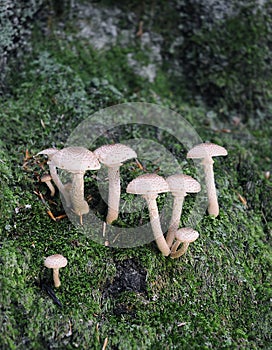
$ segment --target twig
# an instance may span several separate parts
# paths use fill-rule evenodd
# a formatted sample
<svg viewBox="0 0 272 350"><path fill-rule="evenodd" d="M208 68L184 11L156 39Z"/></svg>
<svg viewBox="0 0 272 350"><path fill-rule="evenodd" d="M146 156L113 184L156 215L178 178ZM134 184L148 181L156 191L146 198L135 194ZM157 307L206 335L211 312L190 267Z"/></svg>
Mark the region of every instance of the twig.
<svg viewBox="0 0 272 350"><path fill-rule="evenodd" d="M104 343L102 349L103 350L105 350L107 346L108 342L108 337L106 337L104 341Z"/></svg>

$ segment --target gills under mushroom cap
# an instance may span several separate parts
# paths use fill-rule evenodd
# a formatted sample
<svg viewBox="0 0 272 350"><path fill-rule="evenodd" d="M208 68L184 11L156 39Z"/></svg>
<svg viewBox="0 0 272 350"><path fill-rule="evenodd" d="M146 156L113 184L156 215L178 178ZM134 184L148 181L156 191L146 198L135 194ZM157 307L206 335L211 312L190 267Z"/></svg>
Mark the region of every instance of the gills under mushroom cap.
<svg viewBox="0 0 272 350"><path fill-rule="evenodd" d="M136 178L129 183L126 190L127 192L128 193L144 195L149 194L169 192L169 187L167 183L163 177L156 174L145 174Z"/></svg>

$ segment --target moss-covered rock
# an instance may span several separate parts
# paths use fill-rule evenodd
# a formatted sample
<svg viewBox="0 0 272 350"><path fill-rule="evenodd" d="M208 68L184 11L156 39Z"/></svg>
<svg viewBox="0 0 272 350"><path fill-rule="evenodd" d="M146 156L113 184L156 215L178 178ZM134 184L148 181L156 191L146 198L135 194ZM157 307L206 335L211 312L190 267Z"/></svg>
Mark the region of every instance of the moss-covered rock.
<svg viewBox="0 0 272 350"><path fill-rule="evenodd" d="M189 349L226 348L257 349L270 347L269 313L271 257L269 243L271 232L271 179L264 176L266 171L271 171L271 119L265 124L243 123L240 118L226 121L223 113L199 103L198 108L185 101L186 96L180 94L184 87L174 86L176 82L171 72L178 67L170 55L158 65L154 82L143 76L139 76L127 62L127 55L130 51L144 67L149 59L134 42L123 46L114 44L105 50L94 49L87 38L79 38L77 26L67 18L60 18L52 24L51 32L36 28L32 40L32 51L24 56L21 71L8 76L9 94L1 96L0 155L0 265L0 309L0 349L101 349L107 341L110 349ZM214 168L221 215L216 219L205 214L196 227L200 236L181 259L174 260L163 257L154 243L129 249L118 249L98 244L66 218L54 221L48 214L49 209L56 216L65 213L58 194L52 200L45 185L39 182L40 175L48 171L47 163L34 155L42 149L54 146L62 148L67 138L77 125L94 112L108 106L127 101L139 101L152 102L173 109L189 122L203 140L225 145L229 156L215 159ZM149 126L128 126L107 132L98 142L112 143L120 139L147 138L167 149L188 174L195 176L195 167L185 160L186 153L182 144L168 133ZM45 256L61 252L68 260L68 266L61 271L62 284L59 290L53 288L51 271L46 270L43 264ZM159 161L152 163L141 159L145 170L135 164L124 165L122 186L144 171L161 171ZM92 206L101 205L100 218L104 215L103 208L94 177L85 176L86 192ZM139 220L148 220L148 214L142 210L121 215L116 224L123 228L129 227ZM193 196L185 200L180 226L184 225L195 200ZM121 199L130 205L134 199L123 191ZM122 28L133 25L122 17ZM158 200L159 208L165 203L162 195ZM177 70L178 79L184 74ZM155 14L150 12L146 20Z"/></svg>

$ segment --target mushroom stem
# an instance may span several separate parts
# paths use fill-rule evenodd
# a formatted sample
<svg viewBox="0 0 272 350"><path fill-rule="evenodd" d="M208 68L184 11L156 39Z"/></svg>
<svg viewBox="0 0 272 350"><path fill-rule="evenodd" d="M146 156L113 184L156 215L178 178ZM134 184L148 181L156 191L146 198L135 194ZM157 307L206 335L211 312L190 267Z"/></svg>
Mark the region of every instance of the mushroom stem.
<svg viewBox="0 0 272 350"><path fill-rule="evenodd" d="M48 187L50 191L50 195L52 198L55 194L55 189L52 183L50 182L52 181L47 181L45 182Z"/></svg>
<svg viewBox="0 0 272 350"><path fill-rule="evenodd" d="M50 191L51 198L52 197L55 195L55 189L51 181L52 180L52 176L48 174L46 174L41 177L40 181L46 184Z"/></svg>
<svg viewBox="0 0 272 350"><path fill-rule="evenodd" d="M214 217L218 216L219 212L219 208L214 178L213 164L214 162L211 158L207 158L202 161L203 167L204 165L205 179L207 189L208 203L208 210L209 214L216 216Z"/></svg>
<svg viewBox="0 0 272 350"><path fill-rule="evenodd" d="M173 245L171 249L171 258L178 258L184 254L185 254L188 249L190 243L188 242L183 242L183 243L182 247L178 250L177 249L181 242L182 241L177 240Z"/></svg>
<svg viewBox="0 0 272 350"><path fill-rule="evenodd" d="M71 205L70 197L59 177L57 173L56 166L52 165L50 161L47 163L49 164L50 174L53 180L60 192L63 196L65 200L67 207L70 207Z"/></svg>
<svg viewBox="0 0 272 350"><path fill-rule="evenodd" d="M175 237L175 234L178 229L181 215L182 211L182 207L185 195L175 195L173 192L174 198L173 205L173 209L172 216L170 222L169 227L166 238L166 241L169 247L170 249L172 245Z"/></svg>
<svg viewBox="0 0 272 350"><path fill-rule="evenodd" d="M59 268L53 268L53 276L54 286L57 288L59 288L61 284L59 277Z"/></svg>
<svg viewBox="0 0 272 350"><path fill-rule="evenodd" d="M158 209L156 201L156 199L158 195L156 194L145 194L147 195L143 195L143 197L147 202L148 207L149 211L151 225L155 240L158 247L164 256L168 256L170 254L170 250L167 244L162 231L160 222Z"/></svg>
<svg viewBox="0 0 272 350"><path fill-rule="evenodd" d="M73 173L73 177L72 182L70 193L71 202L72 206L79 204L83 201L84 201L84 174L81 172L77 172L79 173Z"/></svg>
<svg viewBox="0 0 272 350"><path fill-rule="evenodd" d="M121 190L120 183L120 165L116 165L118 166L114 166L108 167L109 188L108 201L108 211L106 221L109 225L110 224L118 218L119 208Z"/></svg>
<svg viewBox="0 0 272 350"><path fill-rule="evenodd" d="M73 178L70 193L71 203L73 210L80 218L80 224L83 225L82 215L88 213L89 211L89 207L87 202L84 198L84 172L73 173Z"/></svg>

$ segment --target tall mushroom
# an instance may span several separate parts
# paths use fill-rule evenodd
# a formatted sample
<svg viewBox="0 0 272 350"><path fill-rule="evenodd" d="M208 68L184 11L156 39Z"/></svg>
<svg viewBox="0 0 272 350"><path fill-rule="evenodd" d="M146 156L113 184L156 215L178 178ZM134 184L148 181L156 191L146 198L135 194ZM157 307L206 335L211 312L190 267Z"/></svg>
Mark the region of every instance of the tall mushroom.
<svg viewBox="0 0 272 350"><path fill-rule="evenodd" d="M187 228L182 228L178 230L175 234L176 242L172 245L171 252L171 258L177 258L183 255L188 250L189 244L193 242L199 237L199 233L193 229L189 228L185 227ZM183 243L182 247L178 250L177 249L181 242L182 243Z"/></svg>
<svg viewBox="0 0 272 350"><path fill-rule="evenodd" d="M162 231L160 221L158 209L156 199L159 193L169 192L169 188L167 183L164 178L156 174L145 174L136 178L129 183L126 189L127 193L140 194L147 202L150 217L150 221L155 240L158 247L164 256L168 256L170 254L170 250L167 244Z"/></svg>
<svg viewBox="0 0 272 350"><path fill-rule="evenodd" d="M72 174L72 183L67 186L62 184L60 180L59 180L61 184L59 189L63 193L67 206L70 207L71 206L73 210L80 218L80 222L82 225L82 215L89 213L89 207L87 203L84 198L84 175L87 170L96 170L100 168L99 162L96 156L92 152L87 149L83 147L75 147L68 147L61 150L54 154L51 159L49 165L52 168L58 168L63 169L67 171ZM67 191L68 187L71 190Z"/></svg>
<svg viewBox="0 0 272 350"><path fill-rule="evenodd" d="M213 215L216 217L219 213L219 209L214 178L213 164L214 162L212 157L217 156L227 156L227 151L224 147L211 143L203 143L193 147L187 154L187 158L197 159L199 158L203 159L202 162L204 168L205 176L205 180L207 189L208 203L208 210L209 214Z"/></svg>
<svg viewBox="0 0 272 350"><path fill-rule="evenodd" d="M108 211L106 221L109 225L118 218L119 211L120 197L121 192L120 179L120 167L124 161L137 157L136 152L128 146L121 144L113 144L109 145L104 145L95 150L94 153L98 158L101 163L105 165L108 169L109 190L108 197Z"/></svg>
<svg viewBox="0 0 272 350"><path fill-rule="evenodd" d="M166 181L173 196L174 196L173 209L171 220L169 226L168 232L166 237L166 241L169 247L171 248L175 235L176 231L178 230L182 209L184 199L187 193L196 193L200 191L201 187L199 183L194 179L190 176L183 174L176 174L168 177Z"/></svg>

